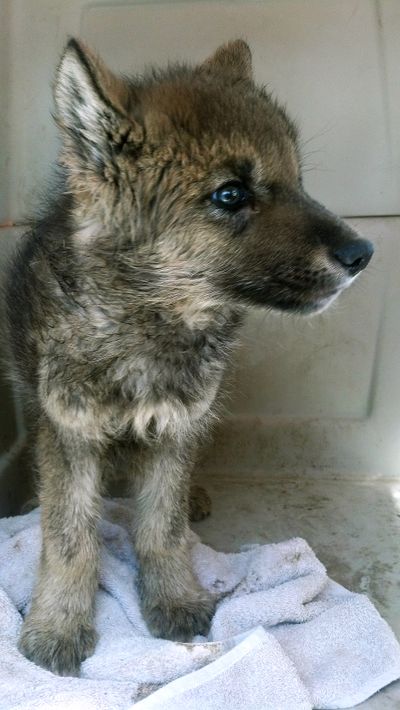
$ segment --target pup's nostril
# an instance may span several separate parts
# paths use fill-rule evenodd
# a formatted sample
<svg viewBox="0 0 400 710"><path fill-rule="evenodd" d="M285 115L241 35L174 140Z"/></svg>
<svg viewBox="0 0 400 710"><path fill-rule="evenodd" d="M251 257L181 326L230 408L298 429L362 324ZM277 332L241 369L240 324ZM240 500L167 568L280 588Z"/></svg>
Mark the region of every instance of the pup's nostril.
<svg viewBox="0 0 400 710"><path fill-rule="evenodd" d="M357 239L358 240L349 241L334 252L334 257L348 270L351 275L354 275L366 267L372 256L374 251L373 245L367 240Z"/></svg>

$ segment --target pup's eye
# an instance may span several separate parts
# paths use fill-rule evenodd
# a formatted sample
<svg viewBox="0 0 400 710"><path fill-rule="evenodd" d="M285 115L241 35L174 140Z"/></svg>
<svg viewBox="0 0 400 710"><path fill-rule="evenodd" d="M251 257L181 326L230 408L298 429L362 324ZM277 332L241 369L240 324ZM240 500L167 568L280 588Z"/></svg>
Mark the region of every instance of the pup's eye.
<svg viewBox="0 0 400 710"><path fill-rule="evenodd" d="M225 184L213 192L210 197L211 201L216 207L229 211L235 211L246 205L250 200L251 195L240 182L232 182Z"/></svg>

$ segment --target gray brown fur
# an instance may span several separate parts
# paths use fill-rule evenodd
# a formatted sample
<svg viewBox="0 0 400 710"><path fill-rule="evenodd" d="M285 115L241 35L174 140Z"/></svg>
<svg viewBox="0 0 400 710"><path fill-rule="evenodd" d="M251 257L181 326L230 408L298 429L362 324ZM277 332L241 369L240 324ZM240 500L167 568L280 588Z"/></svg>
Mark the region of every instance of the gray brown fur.
<svg viewBox="0 0 400 710"><path fill-rule="evenodd" d="M303 190L296 130L283 109L252 79L250 50L240 39L218 49L214 56L198 67L175 66L131 81L116 77L83 45L71 39L62 58L55 80L56 117L63 140L56 193L26 237L9 273L7 291L9 329L17 378L27 392L37 424L36 456L40 479L43 545L39 576L31 609L23 626L20 648L33 661L60 674L78 673L80 662L93 651L96 639L93 622L98 566L97 523L101 514L102 481L107 469L127 467L133 495L132 531L140 566L140 593L144 616L153 634L183 641L207 632L216 600L202 588L194 575L187 544L190 470L198 439L206 432L215 413L216 395L247 303L306 313L324 309L366 264L367 256L351 271L334 256L343 245L354 243L357 237L340 220L308 197ZM209 199L219 185L239 180L251 196L239 211L227 212ZM192 504L192 516L209 512L205 498Z"/></svg>

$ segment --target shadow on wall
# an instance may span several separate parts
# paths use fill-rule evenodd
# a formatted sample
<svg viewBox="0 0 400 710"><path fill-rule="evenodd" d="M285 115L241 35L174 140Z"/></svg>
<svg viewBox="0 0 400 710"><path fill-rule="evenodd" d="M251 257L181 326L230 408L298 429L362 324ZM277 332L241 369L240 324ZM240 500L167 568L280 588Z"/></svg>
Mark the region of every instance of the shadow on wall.
<svg viewBox="0 0 400 710"><path fill-rule="evenodd" d="M19 513L23 504L33 496L33 466L28 453L28 447L23 444L23 426L11 383L8 376L5 354L5 340L4 335L0 339L0 516L13 515ZM4 268L16 244L21 230L13 228L1 228L0 233L0 281L4 275ZM0 334L3 334L2 319L2 308L0 308ZM2 291L0 282L0 293L2 298ZM2 300L0 306L4 305Z"/></svg>

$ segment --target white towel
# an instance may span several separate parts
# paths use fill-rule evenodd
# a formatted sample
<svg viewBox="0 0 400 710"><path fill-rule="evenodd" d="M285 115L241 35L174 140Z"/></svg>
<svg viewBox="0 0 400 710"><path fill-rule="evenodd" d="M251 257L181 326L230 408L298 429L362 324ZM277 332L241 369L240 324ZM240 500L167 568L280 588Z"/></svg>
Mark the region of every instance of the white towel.
<svg viewBox="0 0 400 710"><path fill-rule="evenodd" d="M233 554L217 552L202 544L193 533L192 552L195 568L203 586L221 595L208 638L197 637L191 645L152 638L140 613L135 585L136 562L129 534L129 501L107 501L100 532L103 541L100 586L97 596L96 626L100 637L95 653L82 664L81 678L58 677L26 660L17 650L17 641L24 614L29 606L40 553L40 516L38 508L27 515L0 520L0 710L127 710L131 708L169 710L183 707L187 710L310 710L314 708L345 708L355 705L400 676L400 647L390 629L366 597L349 592L328 579L324 568L304 540L296 539L272 545L255 545Z"/></svg>

